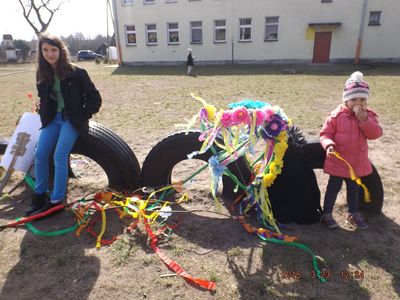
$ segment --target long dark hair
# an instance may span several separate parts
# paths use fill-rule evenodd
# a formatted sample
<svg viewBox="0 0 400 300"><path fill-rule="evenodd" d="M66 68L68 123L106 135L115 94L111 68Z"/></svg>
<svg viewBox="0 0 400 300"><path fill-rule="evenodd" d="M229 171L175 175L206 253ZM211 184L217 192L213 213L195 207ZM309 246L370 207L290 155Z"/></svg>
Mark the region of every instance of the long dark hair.
<svg viewBox="0 0 400 300"><path fill-rule="evenodd" d="M38 46L37 74L37 82L44 82L47 84L52 85L54 80L54 72L60 79L64 79L74 70L76 66L71 63L69 52L65 44L59 37L52 35L48 33L44 33L40 35ZM55 69L44 59L42 51L42 47L43 43L47 43L52 46L57 47L60 51L60 55L56 69Z"/></svg>

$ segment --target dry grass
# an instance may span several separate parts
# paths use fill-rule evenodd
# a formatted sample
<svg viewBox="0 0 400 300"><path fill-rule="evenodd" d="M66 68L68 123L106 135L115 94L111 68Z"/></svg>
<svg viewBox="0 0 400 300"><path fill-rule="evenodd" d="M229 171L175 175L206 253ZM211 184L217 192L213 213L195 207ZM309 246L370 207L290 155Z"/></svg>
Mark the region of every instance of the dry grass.
<svg viewBox="0 0 400 300"><path fill-rule="evenodd" d="M179 277L160 277L170 273L148 246L146 236L138 234L133 239L124 235L114 246L95 250L95 242L91 237L84 235L78 239L73 234L52 238L41 238L23 230L8 230L1 232L0 259L3 271L0 275L1 299L45 298L50 299L100 299L113 297L117 299L246 299L295 298L362 299L371 297L377 299L400 299L400 264L397 256L400 248L399 180L400 159L398 153L400 135L395 123L400 119L400 73L397 66L360 66L371 86L372 94L369 104L378 112L385 136L371 143L370 156L382 178L385 190L385 202L382 216L368 216L369 230L352 232L346 228L329 232L319 224L304 226L291 224L289 234L297 236L299 240L325 259L326 266L333 278L324 284L311 277L311 258L299 250L287 247L260 243L256 237L247 235L235 221L212 213L215 209L207 187L196 182L191 191L192 202L187 205L188 209L201 208L211 212L185 215L183 225L162 246L169 256L177 261L192 275L218 281L217 293L213 294L191 287ZM193 92L219 107L244 98L261 99L280 106L308 136L316 136L326 115L339 103L343 83L356 66L236 66L196 67L197 78L184 76L186 67L161 67L112 68L92 63L83 63L105 100L102 109L96 116L95 120L114 130L129 144L141 163L152 147L160 140L176 130L175 125L197 112L200 106L189 94ZM0 136L11 136L19 115L31 108L26 93L35 91L33 65L20 65L0 68ZM0 205L0 220L5 222L17 217L26 209L30 191L21 188L16 191L13 200L4 200ZM71 223L71 217L67 214L39 222L36 226L49 230L55 227L64 227ZM343 270L363 270L364 280L340 278ZM339 220L344 220L345 208L344 193L340 193L335 213ZM121 225L116 221L108 227L109 234L121 232ZM298 75L282 75L283 68L297 68ZM326 182L326 176L317 171L322 193ZM301 274L299 279L285 278L286 271Z"/></svg>

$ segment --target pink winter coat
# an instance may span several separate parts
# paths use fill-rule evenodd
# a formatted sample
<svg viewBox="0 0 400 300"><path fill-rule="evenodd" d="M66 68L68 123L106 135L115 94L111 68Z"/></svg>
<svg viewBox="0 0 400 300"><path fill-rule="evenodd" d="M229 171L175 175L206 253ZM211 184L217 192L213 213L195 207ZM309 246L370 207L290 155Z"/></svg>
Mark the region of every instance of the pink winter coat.
<svg viewBox="0 0 400 300"><path fill-rule="evenodd" d="M377 119L377 115L372 111L367 108L368 116L366 121L362 122L358 120L353 112L343 103L336 108L329 116L326 120L320 132L320 142L325 150L332 144L335 149L355 170L356 176L361 177L368 175L372 173L372 165L368 157L368 139L378 139L383 133ZM324 166L324 172L330 175L347 178L351 178L346 164L335 157L327 155Z"/></svg>

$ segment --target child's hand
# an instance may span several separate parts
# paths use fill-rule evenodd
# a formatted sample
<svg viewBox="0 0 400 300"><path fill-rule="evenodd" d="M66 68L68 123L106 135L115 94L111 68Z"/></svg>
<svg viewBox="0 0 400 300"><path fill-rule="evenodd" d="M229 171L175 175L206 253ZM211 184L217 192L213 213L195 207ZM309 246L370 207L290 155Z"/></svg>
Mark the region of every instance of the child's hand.
<svg viewBox="0 0 400 300"><path fill-rule="evenodd" d="M333 145L330 145L326 150L328 155L330 156L331 155L335 152L335 149Z"/></svg>
<svg viewBox="0 0 400 300"><path fill-rule="evenodd" d="M365 107L360 105L355 105L353 108L355 115L359 121L366 121L368 115L367 111Z"/></svg>
<svg viewBox="0 0 400 300"><path fill-rule="evenodd" d="M37 100L33 105L32 111L36 113L39 113L40 104Z"/></svg>

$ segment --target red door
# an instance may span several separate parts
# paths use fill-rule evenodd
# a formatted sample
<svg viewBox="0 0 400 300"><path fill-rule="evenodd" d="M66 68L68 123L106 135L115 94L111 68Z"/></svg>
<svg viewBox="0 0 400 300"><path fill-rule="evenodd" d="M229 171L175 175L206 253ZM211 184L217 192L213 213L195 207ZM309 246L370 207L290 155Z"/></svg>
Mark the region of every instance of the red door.
<svg viewBox="0 0 400 300"><path fill-rule="evenodd" d="M315 63L329 63L329 59L331 42L331 38L332 32L315 32L313 58L312 62Z"/></svg>

